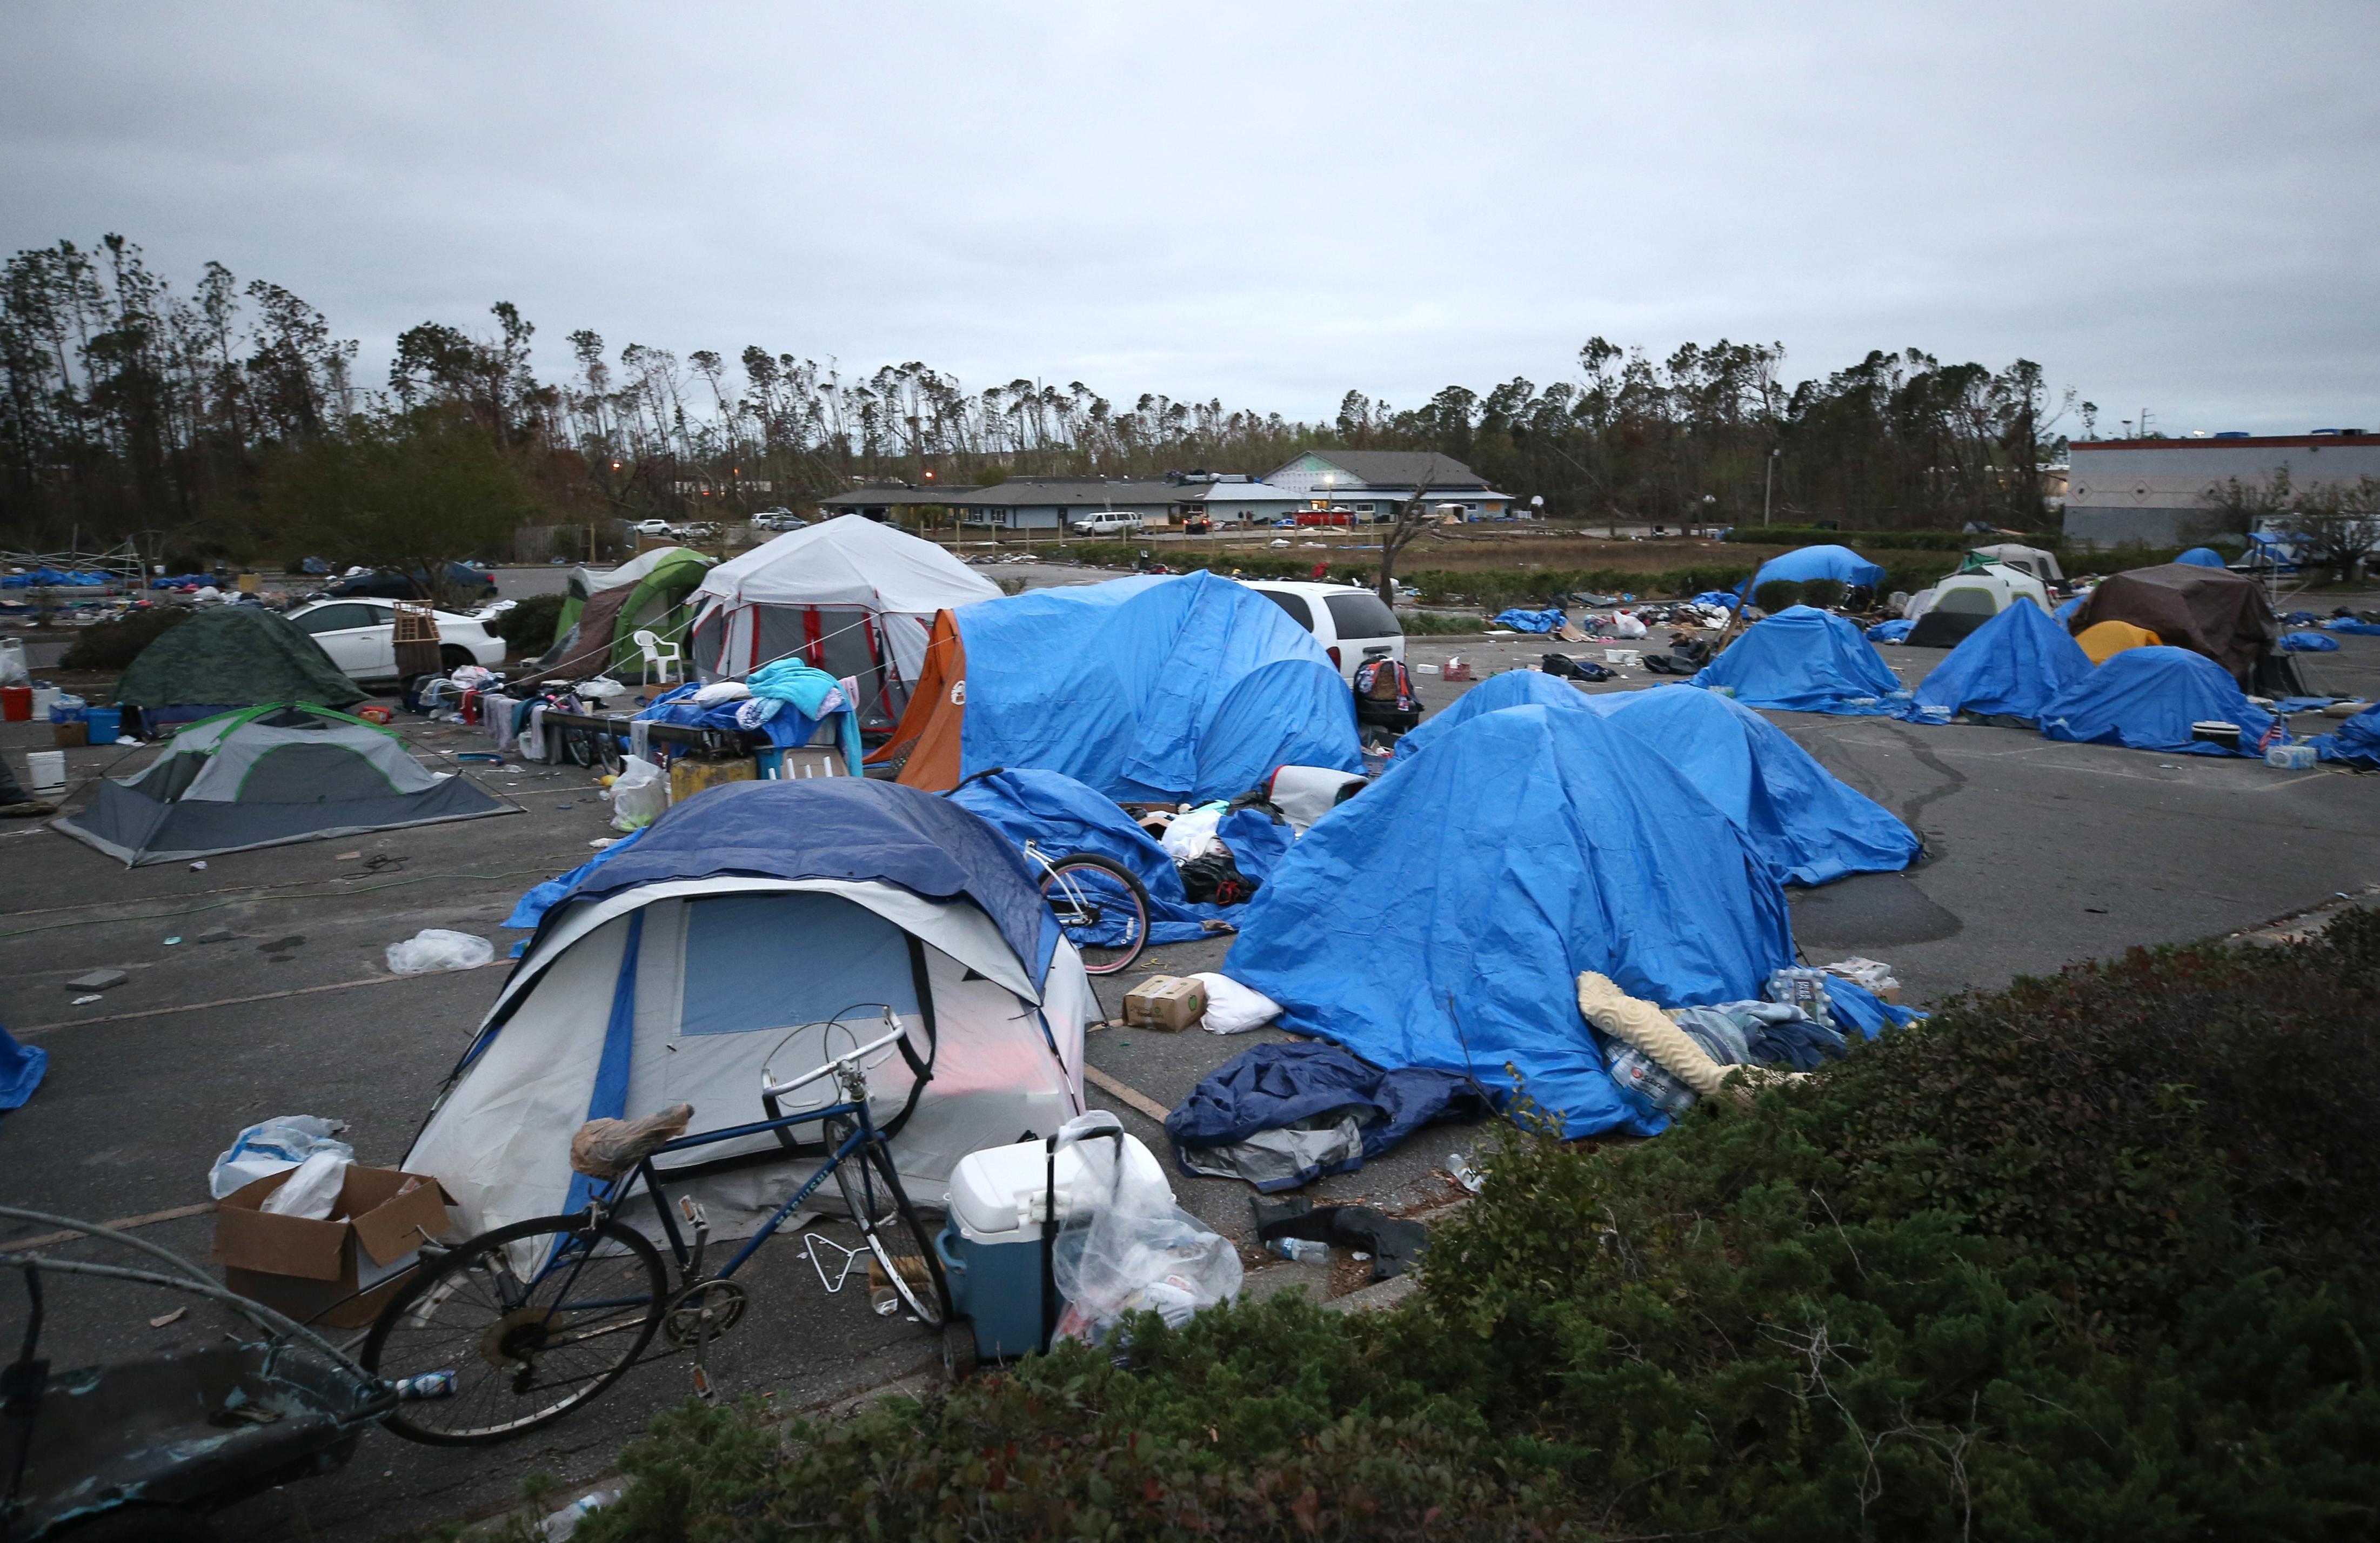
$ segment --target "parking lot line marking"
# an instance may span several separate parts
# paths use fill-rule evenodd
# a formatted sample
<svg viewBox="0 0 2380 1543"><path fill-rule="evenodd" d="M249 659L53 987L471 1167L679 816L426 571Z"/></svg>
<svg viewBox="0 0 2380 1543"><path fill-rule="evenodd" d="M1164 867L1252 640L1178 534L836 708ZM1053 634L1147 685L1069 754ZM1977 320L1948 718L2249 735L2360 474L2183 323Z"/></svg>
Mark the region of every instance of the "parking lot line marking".
<svg viewBox="0 0 2380 1543"><path fill-rule="evenodd" d="M114 1230L129 1230L161 1223L213 1212L217 1202L211 1201L164 1210L133 1217L108 1221L99 1224ZM79 1239L90 1235L70 1230L41 1235L30 1239L0 1245L10 1252L20 1252Z"/></svg>
<svg viewBox="0 0 2380 1543"><path fill-rule="evenodd" d="M135 1011L82 1019L55 1021L10 1031L20 1039L60 1029L97 1025L257 1002L416 980L510 964L514 961L502 958L466 970L429 971L419 975L394 975L372 977L255 995Z"/></svg>
<svg viewBox="0 0 2380 1543"><path fill-rule="evenodd" d="M1087 1080L1140 1113L1162 1124L1172 1112L1127 1084L1096 1067L1086 1064L1085 1074Z"/></svg>

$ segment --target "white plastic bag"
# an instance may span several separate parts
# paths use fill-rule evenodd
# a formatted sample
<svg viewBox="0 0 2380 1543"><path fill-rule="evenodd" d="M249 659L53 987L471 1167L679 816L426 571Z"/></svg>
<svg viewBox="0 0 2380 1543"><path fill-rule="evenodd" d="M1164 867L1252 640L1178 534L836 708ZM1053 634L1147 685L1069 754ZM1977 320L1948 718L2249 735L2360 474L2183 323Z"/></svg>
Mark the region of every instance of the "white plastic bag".
<svg viewBox="0 0 2380 1543"><path fill-rule="evenodd" d="M1126 1159L1119 1163L1119 1143L1095 1129L1114 1125L1114 1115L1094 1112L1062 1127L1061 1140L1076 1135L1087 1184L1096 1194L1102 1184L1106 1193L1084 1220L1069 1221L1060 1233L1053 1250L1053 1278L1067 1305L1058 1333L1099 1344L1125 1312L1154 1310L1177 1328L1199 1309L1235 1296L1243 1284L1243 1268L1235 1247L1177 1205L1160 1166L1125 1144Z"/></svg>
<svg viewBox="0 0 2380 1543"><path fill-rule="evenodd" d="M1638 639L1647 636L1649 629L1644 621L1630 612L1622 610L1614 613L1610 619L1609 636L1621 639Z"/></svg>
<svg viewBox="0 0 2380 1543"><path fill-rule="evenodd" d="M263 1201L261 1210L267 1213L321 1220L331 1219L342 1194L345 1172L352 1158L351 1151L324 1149L315 1151Z"/></svg>
<svg viewBox="0 0 2380 1543"><path fill-rule="evenodd" d="M474 934L442 929L425 929L411 938L390 946L385 952L390 972L399 975L477 968L493 960L495 947L490 940Z"/></svg>
<svg viewBox="0 0 2380 1543"><path fill-rule="evenodd" d="M22 642L14 638L0 640L0 685L30 685L30 680Z"/></svg>
<svg viewBox="0 0 2380 1543"><path fill-rule="evenodd" d="M351 1162L353 1147L334 1139L346 1126L312 1115L276 1116L243 1129L230 1149L220 1154L210 1174L210 1194L219 1200L255 1180L295 1168L317 1152L329 1151Z"/></svg>
<svg viewBox="0 0 2380 1543"><path fill-rule="evenodd" d="M1201 1026L1212 1032L1228 1035L1249 1031L1279 1017L1281 1007L1267 996L1223 975L1211 972L1199 972L1188 977L1203 985L1207 1005Z"/></svg>
<svg viewBox="0 0 2380 1543"><path fill-rule="evenodd" d="M1180 815L1168 825L1160 840L1169 856L1177 863L1190 861L1205 854L1216 841L1220 822L1228 806L1226 802L1217 802L1192 810Z"/></svg>
<svg viewBox="0 0 2380 1543"><path fill-rule="evenodd" d="M623 770L610 790L614 813L611 823L613 827L626 833L645 827L666 812L668 805L668 786L665 775L656 764L638 755L628 755Z"/></svg>

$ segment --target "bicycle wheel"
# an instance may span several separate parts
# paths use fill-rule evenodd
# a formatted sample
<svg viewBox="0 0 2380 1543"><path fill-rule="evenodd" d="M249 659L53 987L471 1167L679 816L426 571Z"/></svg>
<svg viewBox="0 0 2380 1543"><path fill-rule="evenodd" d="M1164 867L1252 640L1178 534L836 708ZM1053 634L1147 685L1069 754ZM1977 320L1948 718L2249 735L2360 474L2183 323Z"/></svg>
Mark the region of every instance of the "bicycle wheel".
<svg viewBox="0 0 2380 1543"><path fill-rule="evenodd" d="M1064 935L1074 945L1088 974L1103 975L1120 971L1138 958L1148 942L1149 904L1146 889L1136 876L1118 862L1093 853L1075 853L1051 861L1040 886Z"/></svg>
<svg viewBox="0 0 2380 1543"><path fill-rule="evenodd" d="M654 1247L638 1233L608 1220L588 1234L579 1216L526 1220L477 1236L423 1269L376 1319L360 1356L364 1368L395 1381L444 1371L454 1378L451 1394L401 1402L385 1421L393 1433L426 1444L472 1445L496 1442L547 1425L603 1392L637 1361L659 1325L668 1296L664 1269Z"/></svg>
<svg viewBox="0 0 2380 1543"><path fill-rule="evenodd" d="M848 1211L866 1241L870 1257L869 1277L871 1307L882 1317L905 1308L930 1329L940 1330L948 1315L947 1284L933 1243L901 1185L887 1147L880 1139L837 1163L833 1174ZM828 1122L838 1148L851 1128L845 1121Z"/></svg>

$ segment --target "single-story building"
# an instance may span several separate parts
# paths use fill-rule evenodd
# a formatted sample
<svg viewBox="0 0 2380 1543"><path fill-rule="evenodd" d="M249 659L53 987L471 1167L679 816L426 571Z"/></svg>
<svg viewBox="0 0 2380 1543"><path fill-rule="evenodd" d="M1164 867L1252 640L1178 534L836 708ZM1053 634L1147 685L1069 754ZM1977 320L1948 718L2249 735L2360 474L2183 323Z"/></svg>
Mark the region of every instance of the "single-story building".
<svg viewBox="0 0 2380 1543"><path fill-rule="evenodd" d="M2266 485L2275 474L2285 470L2300 490L2317 483L2352 484L2362 475L2380 475L2380 434L2338 428L2297 436L2258 436L2230 432L2204 438L2089 440L2070 444L2064 505L2065 537L2076 546L2107 548L2132 542L2168 547L2199 542L2216 533L2217 513L2209 501L2209 490L2235 479L2248 486Z"/></svg>
<svg viewBox="0 0 2380 1543"><path fill-rule="evenodd" d="M901 523L902 516L911 516L910 523L917 523L915 516L921 510L939 510L953 504L958 496L980 491L972 485L951 486L894 484L868 486L818 500L820 518L832 518L847 513L858 513L879 523Z"/></svg>
<svg viewBox="0 0 2380 1543"><path fill-rule="evenodd" d="M959 512L961 524L1013 530L1059 532L1081 514L1104 511L1138 514L1151 528L1166 525L1182 488L1160 479L1054 478L1017 477L990 487L947 492L941 500Z"/></svg>
<svg viewBox="0 0 2380 1543"><path fill-rule="evenodd" d="M1204 514L1216 526L1265 524L1311 507L1308 496L1241 475L1182 477L1175 494L1174 513L1182 519Z"/></svg>
<svg viewBox="0 0 2380 1543"><path fill-rule="evenodd" d="M1526 506L1506 494L1492 489L1477 473L1451 457L1427 452L1307 451L1263 478L1269 485L1305 496L1309 509L1345 509L1355 517L1389 515L1421 490L1431 506L1459 505L1466 520L1501 517L1509 512L1527 513Z"/></svg>

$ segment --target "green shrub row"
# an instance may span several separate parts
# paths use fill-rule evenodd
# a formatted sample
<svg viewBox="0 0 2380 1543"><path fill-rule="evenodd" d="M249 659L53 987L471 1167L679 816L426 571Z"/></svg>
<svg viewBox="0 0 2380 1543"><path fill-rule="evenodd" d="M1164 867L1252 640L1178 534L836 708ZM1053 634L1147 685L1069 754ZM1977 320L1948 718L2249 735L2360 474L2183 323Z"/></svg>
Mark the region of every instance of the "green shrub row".
<svg viewBox="0 0 2380 1543"><path fill-rule="evenodd" d="M2066 549L2062 534L2030 533L2018 536L1918 530L1834 530L1815 526L1733 526L1722 539L1730 543L1797 547L1816 544L1838 544L1861 548L1897 549L1962 553L1977 546L2013 540L2057 553L2063 561Z"/></svg>
<svg viewBox="0 0 2380 1543"><path fill-rule="evenodd" d="M58 662L61 669L99 671L126 669L154 639L190 618L194 612L179 606L163 605L131 611L115 621L98 622L80 630Z"/></svg>
<svg viewBox="0 0 2380 1543"><path fill-rule="evenodd" d="M511 655L541 654L553 644L555 628L566 597L557 594L526 597L497 616L491 628L504 641Z"/></svg>
<svg viewBox="0 0 2380 1543"><path fill-rule="evenodd" d="M1488 1144L1482 1198L1436 1228L1420 1293L1395 1312L1342 1319L1293 1296L1206 1313L1179 1332L1140 1318L1123 1354L1068 1348L929 1398L881 1402L849 1422L765 1423L749 1413L688 1406L624 1454L627 1498L583 1524L588 1542L817 1538L1711 1538L1785 1540L2364 1538L2380 1525L2379 1150L2364 1124L2380 1089L2380 916L2356 912L2310 946L2164 949L1961 999L1811 1079L1706 1103L1657 1140L1599 1147L1510 1127Z"/></svg>

